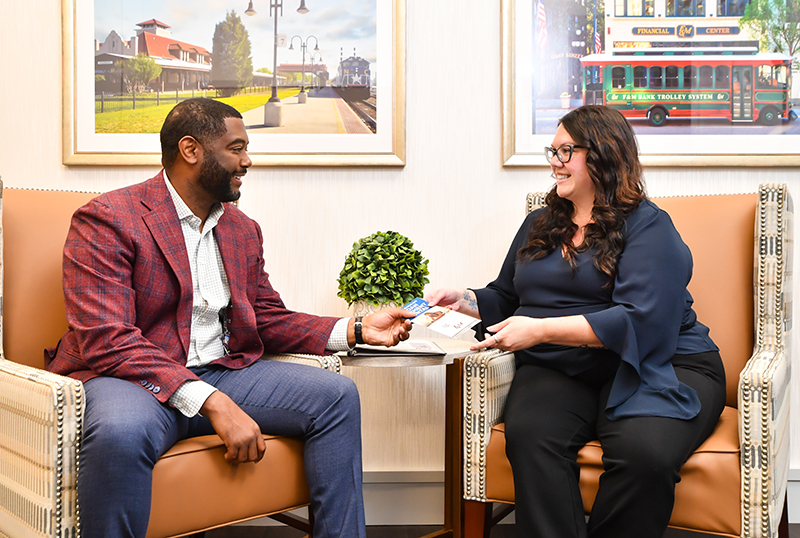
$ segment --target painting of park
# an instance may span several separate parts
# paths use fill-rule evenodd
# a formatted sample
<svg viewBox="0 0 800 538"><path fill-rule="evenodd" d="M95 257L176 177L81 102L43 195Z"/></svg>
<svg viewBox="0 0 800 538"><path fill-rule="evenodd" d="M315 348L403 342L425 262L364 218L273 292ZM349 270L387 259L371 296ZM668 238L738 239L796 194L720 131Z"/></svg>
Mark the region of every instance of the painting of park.
<svg viewBox="0 0 800 538"><path fill-rule="evenodd" d="M65 0L63 8L65 140L64 159L65 164L156 163L159 152L158 133L166 115L178 101L194 97L220 99L237 109L243 116L250 140L250 152L256 165L404 165L404 63L396 61L404 55L405 0Z"/></svg>
<svg viewBox="0 0 800 538"><path fill-rule="evenodd" d="M377 127L367 114L354 113L348 104L358 97L376 107L375 88L378 73L376 0L309 0L220 2L215 0L135 0L96 0L94 4L95 74L95 131L99 133L156 133L167 111L179 100L194 96L221 98L243 113L248 128L255 132L294 133L369 133ZM265 125L263 108L271 98L283 115L280 124ZM340 73L340 65L359 64Z"/></svg>

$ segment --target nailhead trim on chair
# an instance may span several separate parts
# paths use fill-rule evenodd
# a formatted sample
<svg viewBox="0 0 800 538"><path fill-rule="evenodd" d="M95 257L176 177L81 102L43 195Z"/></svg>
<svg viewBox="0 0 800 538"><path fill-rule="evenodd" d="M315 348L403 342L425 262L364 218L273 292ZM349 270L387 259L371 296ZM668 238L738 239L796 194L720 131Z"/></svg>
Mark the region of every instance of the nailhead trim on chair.
<svg viewBox="0 0 800 538"><path fill-rule="evenodd" d="M757 326L754 357L740 376L740 424L742 435L742 536L757 538L771 538L778 534L779 508L785 496L785 481L782 477L788 472L788 461L778 461L777 447L780 443L779 436L787 436L788 421L780 406L788 389L789 365L785 349L787 332L785 311L787 305L785 280L787 272L791 272L790 252L785 252L783 247L787 230L791 228L792 206L785 185L761 185L759 191L758 237L760 241L755 247L758 264L758 293L755 298ZM786 375L774 375L779 367L786 369ZM752 406L758 406L760 412L754 417ZM774 275L775 282L769 282L769 275ZM761 471L754 477L756 467ZM755 418L759 425L753 424Z"/></svg>
<svg viewBox="0 0 800 538"><path fill-rule="evenodd" d="M515 372L514 353L495 349L491 349L465 357L464 364L465 389L464 398L464 499L486 501L486 449L490 440L492 427L502 421L502 411L506 403L508 389ZM477 391L473 386L473 379L478 379ZM490 379L494 381L492 385L487 384Z"/></svg>
<svg viewBox="0 0 800 538"><path fill-rule="evenodd" d="M81 538L76 486L79 465L78 458L81 442L84 400L82 386L79 382L43 371L34 369L0 358L0 375L6 375L18 380L21 393L31 386L39 387L36 398L19 401L18 396L4 394L3 408L11 411L12 417L17 411L37 417L34 429L29 434L40 440L55 437L54 451L44 455L43 465L52 469L52 483L47 478L8 483L10 489L3 491L11 505L3 505L3 517L30 530L34 536L45 536L59 538ZM33 488L43 499L38 505L14 488ZM69 461L74 461L74 468L70 468ZM13 455L14 449L6 447Z"/></svg>

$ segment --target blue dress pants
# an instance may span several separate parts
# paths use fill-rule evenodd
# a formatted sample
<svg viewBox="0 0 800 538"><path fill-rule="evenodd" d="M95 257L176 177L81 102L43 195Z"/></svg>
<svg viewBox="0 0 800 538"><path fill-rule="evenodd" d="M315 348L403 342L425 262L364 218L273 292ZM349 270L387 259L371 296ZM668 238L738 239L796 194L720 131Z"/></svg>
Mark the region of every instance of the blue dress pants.
<svg viewBox="0 0 800 538"><path fill-rule="evenodd" d="M263 433L301 438L305 441L304 465L311 498L315 538L366 537L362 492L360 403L356 387L350 379L323 369L289 363L261 360L242 370L233 370L215 366L193 369L201 379L213 385L232 399L258 424ZM189 419L171 406L159 403L151 393L128 381L101 376L85 383L87 403L83 443L81 448L78 487L82 530L84 538L145 538L151 503L152 470L158 458L180 439L215 433L208 418L197 416ZM197 496L214 494L209 491L197 491Z"/></svg>
<svg viewBox="0 0 800 538"><path fill-rule="evenodd" d="M672 360L678 379L695 390L701 401L701 412L690 420L649 416L608 420L604 411L616 367L602 365L573 377L542 366L524 365L519 368L512 382L505 413L506 447L514 478L517 534L522 538L662 538L673 510L675 485L680 479L679 470L691 454L713 432L725 403L725 375L719 352L708 352L689 355L676 355ZM599 479L599 490L587 523L578 482L580 469L576 461L578 452L585 443L598 438L604 451L603 460L604 472Z"/></svg>

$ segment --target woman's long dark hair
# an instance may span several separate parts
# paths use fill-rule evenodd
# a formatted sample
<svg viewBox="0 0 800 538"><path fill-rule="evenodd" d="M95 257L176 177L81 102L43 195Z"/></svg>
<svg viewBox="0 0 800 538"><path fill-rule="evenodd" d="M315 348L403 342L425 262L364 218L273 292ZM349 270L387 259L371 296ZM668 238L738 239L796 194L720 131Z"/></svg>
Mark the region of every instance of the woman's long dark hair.
<svg viewBox="0 0 800 538"><path fill-rule="evenodd" d="M613 280L616 276L618 260L625 244L624 229L626 216L636 209L645 196L641 165L639 160L637 142L631 126L619 111L604 106L586 105L569 112L559 122L571 137L575 144L588 147L586 162L589 174L596 188L591 222L585 227L583 244L573 247L572 240L578 229L573 219L575 209L571 201L558 196L555 185L547 195L545 200L547 208L531 227L527 244L519 252L519 259L523 261L544 258L558 248L564 248L566 258L574 269L576 265L574 254L596 248L595 267Z"/></svg>

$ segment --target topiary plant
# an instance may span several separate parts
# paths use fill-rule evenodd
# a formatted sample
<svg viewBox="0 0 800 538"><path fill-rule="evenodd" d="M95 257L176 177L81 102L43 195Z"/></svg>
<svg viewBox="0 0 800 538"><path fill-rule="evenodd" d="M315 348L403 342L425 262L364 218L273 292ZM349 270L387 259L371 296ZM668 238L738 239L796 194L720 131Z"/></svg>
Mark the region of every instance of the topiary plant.
<svg viewBox="0 0 800 538"><path fill-rule="evenodd" d="M374 305L385 305L392 302L400 306L421 295L425 286L429 281L428 260L423 258L422 253L413 248L413 243L406 237L396 232L377 232L354 243L351 251L346 258L338 279L339 291L337 295L345 300L350 305L361 301Z"/></svg>

